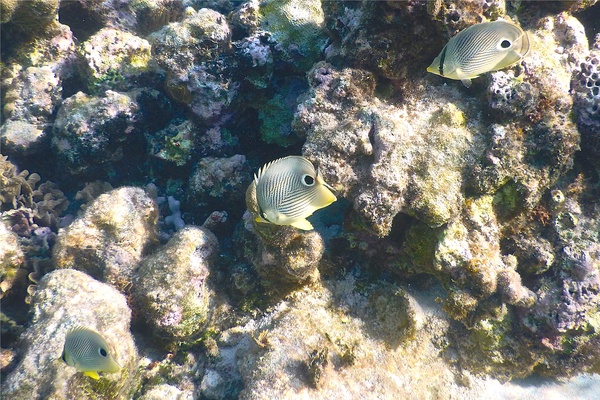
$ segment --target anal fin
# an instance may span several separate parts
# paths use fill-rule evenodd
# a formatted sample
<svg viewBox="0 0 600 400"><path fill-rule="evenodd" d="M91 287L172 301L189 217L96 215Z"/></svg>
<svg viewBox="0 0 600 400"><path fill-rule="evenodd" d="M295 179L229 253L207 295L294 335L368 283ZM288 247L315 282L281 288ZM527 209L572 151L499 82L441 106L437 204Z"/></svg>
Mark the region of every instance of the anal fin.
<svg viewBox="0 0 600 400"><path fill-rule="evenodd" d="M84 374L96 380L99 380L100 378L98 372L94 371L84 371Z"/></svg>
<svg viewBox="0 0 600 400"><path fill-rule="evenodd" d="M298 220L290 224L290 225L302 230L310 230L314 229L312 225L309 221L305 219L300 219L302 220Z"/></svg>

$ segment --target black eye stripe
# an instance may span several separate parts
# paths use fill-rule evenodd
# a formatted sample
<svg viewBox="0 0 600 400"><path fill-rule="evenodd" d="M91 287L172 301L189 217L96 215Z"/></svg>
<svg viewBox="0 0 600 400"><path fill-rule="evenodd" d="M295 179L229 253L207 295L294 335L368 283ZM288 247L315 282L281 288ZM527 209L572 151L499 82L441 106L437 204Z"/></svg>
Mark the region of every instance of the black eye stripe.
<svg viewBox="0 0 600 400"><path fill-rule="evenodd" d="M441 76L444 76L444 63L446 55L447 47L448 46L445 46L442 51L441 55L440 56L440 63L438 68Z"/></svg>

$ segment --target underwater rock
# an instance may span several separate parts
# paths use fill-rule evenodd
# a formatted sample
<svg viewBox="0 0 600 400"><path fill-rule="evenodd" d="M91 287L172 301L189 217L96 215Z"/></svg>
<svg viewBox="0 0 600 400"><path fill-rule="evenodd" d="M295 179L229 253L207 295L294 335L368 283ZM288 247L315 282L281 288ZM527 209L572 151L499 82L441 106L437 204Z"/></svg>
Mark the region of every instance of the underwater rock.
<svg viewBox="0 0 600 400"><path fill-rule="evenodd" d="M5 154L30 154L40 150L42 141L45 136L45 132L55 108L62 101L60 80L48 65L43 67L29 67L13 79L4 96L3 116L7 119L0 129L0 144Z"/></svg>
<svg viewBox="0 0 600 400"><path fill-rule="evenodd" d="M452 221L442 230L435 254L434 269L439 271L448 276L453 285L463 288L467 287L474 288L475 292L488 296L495 292L497 288L497 274L505 268L500 251L500 230L493 207L493 197L485 196L477 199L469 199L466 203L462 218Z"/></svg>
<svg viewBox="0 0 600 400"><path fill-rule="evenodd" d="M60 0L32 0L26 1L2 0L1 5L1 23L5 23L10 22L20 30L27 33L40 31L42 34L46 26L58 19L58 15Z"/></svg>
<svg viewBox="0 0 600 400"><path fill-rule="evenodd" d="M216 253L218 245L217 239L210 231L200 228L188 226L174 235L166 245L142 261L134 279L132 295L135 304L143 318L158 335L170 341L182 342L191 339L202 331L211 311L210 308L213 292L208 283L208 277L210 273L210 260Z"/></svg>
<svg viewBox="0 0 600 400"><path fill-rule="evenodd" d="M595 197L595 202L590 201L597 189L575 181L571 183L567 188L560 208L555 209L549 222L550 234L544 232L543 236L548 236L554 244L556 259L553 265L553 274L548 274L539 280L537 292L540 300L524 319L525 326L539 335L554 335L559 334L571 335L578 330L583 330L579 339L579 345L592 338L590 327L597 333L598 329L596 321L599 317L597 307L600 303L600 239L597 234L600 230L600 205Z"/></svg>
<svg viewBox="0 0 600 400"><path fill-rule="evenodd" d="M262 31L250 36L242 39L233 43L234 48L238 59L239 69L245 71L239 75L243 75L243 79L248 82L257 89L263 89L268 87L273 75L274 69L274 63L273 52L271 49L272 44L269 43L270 35Z"/></svg>
<svg viewBox="0 0 600 400"><path fill-rule="evenodd" d="M215 209L226 210L230 214L236 211L244 199L244 191L250 183L252 178L252 173L246 161L246 157L238 154L231 157L216 158L210 157L203 158L198 161L189 180L188 186L189 192L187 202L194 207L204 211L211 211Z"/></svg>
<svg viewBox="0 0 600 400"><path fill-rule="evenodd" d="M406 2L379 1L346 3L338 2L323 2L326 25L331 33L331 39L325 51L326 59L330 63L369 71L375 75L396 80L423 76L426 68L434 58L447 40L437 33L440 29L427 13L426 8L431 2ZM482 2L469 2L474 5ZM422 71L416 66L422 65Z"/></svg>
<svg viewBox="0 0 600 400"><path fill-rule="evenodd" d="M140 85L136 79L150 68L149 64L151 59L151 47L148 41L132 34L114 29L106 28L101 30L80 45L77 51L83 65L83 72L87 80L88 89L93 93L101 93L107 90L126 91Z"/></svg>
<svg viewBox="0 0 600 400"><path fill-rule="evenodd" d="M188 391L183 391L174 386L167 384L161 384L152 387L143 394L138 400L163 400L167 399L172 400L190 400L194 399L193 393Z"/></svg>
<svg viewBox="0 0 600 400"><path fill-rule="evenodd" d="M159 66L167 72L166 89L171 98L185 105L200 119L207 122L214 121L230 104L237 93L237 85L229 76L229 69L234 67L225 59L231 45L231 31L225 16L215 11L204 8L196 11L188 7L185 11L185 18L180 22L174 22L151 34L148 38L152 46L152 54Z"/></svg>
<svg viewBox="0 0 600 400"><path fill-rule="evenodd" d="M246 191L246 203L248 210L243 217L244 227L239 229L236 240L239 244L238 249L247 260L251 262L257 272L263 279L266 286L278 286L282 288L281 284L300 283L317 279L319 263L323 255L325 248L323 239L317 231L303 231L291 226L284 226L267 223L256 222L255 220L259 213L256 197L256 185L251 184Z"/></svg>
<svg viewBox="0 0 600 400"><path fill-rule="evenodd" d="M18 236L13 232L9 228L2 218L0 218L0 298L3 298L12 287L14 282L17 277L17 272L24 263L25 261L25 256L18 242Z"/></svg>
<svg viewBox="0 0 600 400"><path fill-rule="evenodd" d="M56 154L61 172L77 176L86 176L91 179L106 176L112 168L117 168L114 164L120 161L131 162L135 155L144 151L143 140L143 132L150 129L159 129L170 117L169 101L160 92L150 89L136 89L130 92L122 93L108 90L100 97L91 96L80 92L66 99L59 110L54 125L52 147ZM161 109L160 114L154 111Z"/></svg>
<svg viewBox="0 0 600 400"><path fill-rule="evenodd" d="M54 21L48 25L44 29L43 35L37 37L33 40L28 40L24 42L17 40L11 44L6 56L3 60L4 64L2 72L2 85L7 87L11 85L11 80L18 76L24 71L31 67L38 68L50 68L53 74L63 80L70 78L75 73L76 47L75 40L69 26L62 24L57 21ZM18 33L14 33L19 38L26 37Z"/></svg>
<svg viewBox="0 0 600 400"><path fill-rule="evenodd" d="M412 296L398 287L380 282L365 287L350 276L343 280L303 288L273 307L271 312L243 326L224 331L217 339L221 357L212 367L223 379L235 382L236 376L232 371L239 370L243 384L238 399L280 398L297 398L326 399L334 397L357 398L368 392L373 398L428 398L434 387L453 377L435 345L437 335L443 335L449 324L433 308L425 307ZM411 383L401 382L397 376L412 376ZM433 303L433 298L424 303Z"/></svg>
<svg viewBox="0 0 600 400"><path fill-rule="evenodd" d="M475 112L474 103L450 87L427 87L427 94L420 98L407 98L403 107L395 107L380 101L374 95L375 78L366 71L348 69L338 70L326 63L317 63L309 73L311 89L299 106L294 121L294 129L307 135L303 150L304 155L317 162L325 180L349 200L368 228L381 237L389 233L394 218L400 211L409 214L433 227L442 225L457 215L463 199L461 184L463 174L472 167L482 152L483 136L476 128L479 124L478 119L467 121L466 116Z"/></svg>
<svg viewBox="0 0 600 400"><path fill-rule="evenodd" d="M587 49L587 41L583 27L574 17L564 13L539 19L532 33L533 51L524 59L522 72L511 79L512 71L495 72L487 89L490 109L497 122L487 126L490 134L485 156L481 163L470 170L469 184L476 192L489 194L501 192L514 203L513 212L519 209L532 210L545 192L558 178L572 167L575 153L579 149L580 135L571 117L573 100L570 93L571 77Z"/></svg>
<svg viewBox="0 0 600 400"><path fill-rule="evenodd" d="M70 269L53 271L42 278L32 301L32 320L26 331L22 334L19 345L22 356L15 369L2 384L2 398L51 398L55 399L90 398L128 398L137 385L134 371L137 365L137 352L132 335L129 330L131 314L125 296L110 286L97 281L82 272ZM60 359L63 349L65 337L69 329L78 325L87 327L101 333L108 343L117 362L121 368L120 372L112 374L102 373L100 380L96 381L86 376L69 366Z"/></svg>
<svg viewBox="0 0 600 400"><path fill-rule="evenodd" d="M99 30L103 28L115 29L139 34L144 36L172 22L180 21L183 17L186 0L137 0L122 2L118 0L108 0L106 1L87 1L69 2L61 5L61 20L70 25L78 32L79 36L87 38L93 35ZM87 17L82 20L82 16Z"/></svg>
<svg viewBox="0 0 600 400"><path fill-rule="evenodd" d="M108 283L123 291L127 291L132 282L134 271L141 260L147 247L156 243L156 226L158 213L156 204L141 188L123 187L101 195L86 208L85 212L66 228L60 230L53 253L53 260L57 268L72 268L84 271L95 278Z"/></svg>
<svg viewBox="0 0 600 400"><path fill-rule="evenodd" d="M512 69L507 71L496 71L491 74L491 81L487 91L487 95L490 108L499 114L500 118L519 118L526 114L532 113L537 105L539 100L539 89L530 83L516 77Z"/></svg>

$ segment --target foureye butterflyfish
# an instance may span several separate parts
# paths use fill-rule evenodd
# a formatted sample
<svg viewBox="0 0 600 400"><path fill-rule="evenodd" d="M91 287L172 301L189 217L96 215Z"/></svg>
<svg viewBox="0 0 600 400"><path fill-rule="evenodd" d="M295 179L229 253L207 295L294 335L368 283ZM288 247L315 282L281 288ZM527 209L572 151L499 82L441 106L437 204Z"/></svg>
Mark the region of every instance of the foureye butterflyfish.
<svg viewBox="0 0 600 400"><path fill-rule="evenodd" d="M64 349L61 358L66 364L73 367L94 379L99 379L98 372L107 372L112 373L120 371L120 367L109 352L109 348L107 343L101 335L95 331L84 327L77 327L70 330L67 334L65 340Z"/></svg>
<svg viewBox="0 0 600 400"><path fill-rule="evenodd" d="M309 160L300 156L288 156L270 162L264 165L254 177L259 215L256 219L257 222L266 222L279 225L290 225L303 230L310 230L314 227L306 218L312 215L314 211L325 207L336 201L336 197L333 193L331 187L325 183L319 172Z"/></svg>
<svg viewBox="0 0 600 400"><path fill-rule="evenodd" d="M447 78L461 80L465 86L469 87L472 79L483 73L499 70L510 66L522 60L531 50L531 40L530 35L512 22L498 20L493 22L485 22L473 25L463 30L449 40L440 53L428 68L427 71Z"/></svg>

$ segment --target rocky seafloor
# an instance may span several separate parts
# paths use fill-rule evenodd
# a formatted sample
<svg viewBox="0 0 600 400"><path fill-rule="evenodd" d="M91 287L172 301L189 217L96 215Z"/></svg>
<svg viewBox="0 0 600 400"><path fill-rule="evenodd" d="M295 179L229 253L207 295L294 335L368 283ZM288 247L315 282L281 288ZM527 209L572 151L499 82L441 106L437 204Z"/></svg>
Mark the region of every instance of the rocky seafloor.
<svg viewBox="0 0 600 400"><path fill-rule="evenodd" d="M169 0L0 0L1 43L0 212L1 396L7 399L522 399L599 399L600 389L600 4L595 0L543 2L492 0L473 1ZM339 200L311 217L313 232L255 222L256 204L246 193L254 172L268 161L290 154L303 155L318 165L325 180L334 188ZM474 23L500 18L516 21L531 34L533 50L519 65L475 78L471 87L425 72L449 38ZM122 370L94 380L59 360L67 331L78 324L99 331L109 344Z"/></svg>

